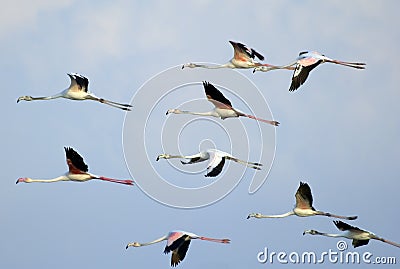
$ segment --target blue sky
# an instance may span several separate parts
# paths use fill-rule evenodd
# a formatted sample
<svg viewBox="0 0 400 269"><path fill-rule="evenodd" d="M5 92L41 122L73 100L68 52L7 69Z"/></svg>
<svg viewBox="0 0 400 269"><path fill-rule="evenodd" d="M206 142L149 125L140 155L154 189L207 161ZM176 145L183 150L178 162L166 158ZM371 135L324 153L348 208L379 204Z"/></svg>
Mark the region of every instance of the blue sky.
<svg viewBox="0 0 400 269"><path fill-rule="evenodd" d="M396 27L399 4L395 1L374 2L352 1L345 4L341 1L253 1L250 5L240 1L203 1L191 3L153 1L149 3L128 1L26 1L7 2L0 11L0 36L2 89L2 179L0 183L1 268L125 268L129 266L167 268L170 257L163 254L164 244L135 249L124 250L127 242L153 240L173 229L182 229L206 236L231 238L232 244L224 245L194 241L180 268L259 268L273 266L279 268L281 264L259 264L255 255L266 247L272 251L314 251L318 253L336 248L336 239L301 235L303 230L313 228L321 231L337 232L331 219L320 217L267 220L246 220L247 213L254 212L277 214L289 211L294 206L294 194L301 180L309 182L314 195L314 207L337 214L360 216L352 224L370 230L383 237L399 242L396 194L399 188L398 165L400 148L399 99L397 54L400 35ZM339 60L367 62L367 69L362 71L326 64L319 67L311 73L308 80L297 92L288 93L292 73L286 70L254 74L249 70L238 71L250 79L263 94L274 116L282 124L276 130L276 147L275 160L266 182L256 194L248 195L251 176L245 177L229 195L211 206L188 210L167 207L151 199L138 188L104 182L37 184L14 184L18 177L49 178L58 176L67 170L63 147L72 146L82 155L93 173L122 179L130 177L123 153L125 149L122 140L125 112L94 102L75 102L67 100L15 103L19 95L39 96L57 93L69 85L68 72L82 73L90 79L89 87L96 95L120 102L128 102L146 81L163 70L191 61L224 63L232 57L232 49L227 40L241 41L263 53L268 63L284 64L292 61L302 50L316 50ZM398 256L398 249L380 242L371 242L367 246L356 249L361 253L367 251L377 256ZM243 119L242 123L249 131L247 141L257 134L249 120ZM175 180L205 181L201 173L190 177L185 174ZM156 163L164 174L169 172L165 162ZM184 144L188 151L198 149L198 141L193 145ZM166 117L163 112L158 118L171 121L181 116ZM139 165L131 175L147 173ZM336 265L340 267L362 268L360 265ZM143 157L143 162L154 162L154 158ZM238 100L233 99L240 109L246 109ZM145 117L132 110L132 117ZM217 120L224 127L232 122ZM212 107L204 100L204 111ZM213 132L212 128L204 128L204 133ZM258 100L245 99L250 105ZM234 163L227 169L238 169Z"/></svg>

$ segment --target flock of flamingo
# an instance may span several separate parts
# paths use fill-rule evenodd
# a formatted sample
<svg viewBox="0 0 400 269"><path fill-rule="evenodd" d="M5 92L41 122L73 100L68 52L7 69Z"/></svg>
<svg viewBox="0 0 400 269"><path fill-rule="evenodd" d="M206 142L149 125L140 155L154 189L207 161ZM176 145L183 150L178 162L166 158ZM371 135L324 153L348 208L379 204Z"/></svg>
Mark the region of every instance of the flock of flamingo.
<svg viewBox="0 0 400 269"><path fill-rule="evenodd" d="M257 57L260 61L264 61L264 56L252 48L238 42L229 41L234 50L234 57L228 62L221 65L208 65L192 63L183 64L182 68L204 68L213 69L226 68L253 69L253 73L257 71L266 72L279 69L293 70L292 78L289 91L295 91L306 81L311 71L322 63L332 63L359 69L365 69L365 63L340 61L329 58L317 52L302 51L294 62L289 64L280 66L262 63L255 60ZM34 179L26 177L18 179L16 183L26 183L41 182L48 183L60 181L73 181L82 182L94 179L129 185L134 185L133 180L120 180L92 174L88 172L88 167L81 156L73 148L65 147L65 152L68 170L64 175L51 179ZM178 109L169 109L165 114L187 114L216 117L223 119L230 118L245 117L276 126L280 125L277 121L258 118L235 109L227 98L211 83L204 81L203 86L207 100L211 102L215 107L212 111L204 112L183 111ZM188 161L181 161L182 165L197 163L208 160L206 177L216 177L221 173L226 159L260 171L263 164L245 161L216 149L209 149L197 154L185 156L178 155L160 154L156 160L165 159L180 158ZM64 98L74 100L92 100L127 111L131 110L132 106L100 98L91 93L88 88L89 80L76 72L69 75L71 82L68 88L55 95L44 97L21 96L17 99L17 103L21 101L49 100L57 98ZM172 231L163 237L147 243L129 242L126 247L138 247L158 243L166 240L165 254L172 252L171 261L171 266L177 266L185 257L192 239L197 239L220 243L230 243L230 239L218 239L206 237L183 231ZM313 199L310 186L306 183L301 182L295 195L296 203L294 210L280 215L265 215L258 213L250 213L247 218L282 218L294 215L301 217L318 216L318 215L340 219L355 220L358 216L341 216L317 210L313 207ZM379 240L400 248L400 244L379 237L371 232L355 227L341 221L333 221L337 228L344 232L339 234L322 233L315 230L305 230L303 234L319 235L331 237L344 237L352 240L352 246L357 247L368 244L370 239Z"/></svg>

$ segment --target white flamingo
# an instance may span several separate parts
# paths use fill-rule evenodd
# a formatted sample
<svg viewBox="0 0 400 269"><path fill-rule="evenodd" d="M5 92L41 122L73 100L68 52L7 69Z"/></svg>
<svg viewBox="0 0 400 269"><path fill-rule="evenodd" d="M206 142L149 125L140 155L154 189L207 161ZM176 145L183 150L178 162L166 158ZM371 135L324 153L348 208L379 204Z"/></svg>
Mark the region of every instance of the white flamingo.
<svg viewBox="0 0 400 269"><path fill-rule="evenodd" d="M257 170L261 169L262 164L258 163L244 161L234 157L228 153L219 150L213 149L208 149L210 150L203 151L199 153L194 155L184 156L178 155L160 154L156 160L163 159L179 158L188 159L188 162L181 161L182 164L190 164L202 162L208 160L207 172L206 177L215 177L221 173L226 160L230 160L244 165Z"/></svg>
<svg viewBox="0 0 400 269"><path fill-rule="evenodd" d="M118 103L95 96L94 94L88 91L88 87L89 81L85 76L80 75L76 73L70 73L72 74L67 74L70 78L71 82L69 87L61 92L55 95L44 97L21 96L17 99L17 103L21 101L47 100L59 98L64 98L74 100L92 100L112 106L123 110L130 111L132 106L128 104L124 104Z"/></svg>
<svg viewBox="0 0 400 269"><path fill-rule="evenodd" d="M311 189L307 183L300 182L300 185L295 195L296 200L296 204L294 209L284 214L278 215L263 215L259 213L252 213L248 215L247 219L252 217L257 218L282 218L294 215L301 217L305 217L319 215L336 218L351 220L357 219L357 216L353 216L349 217L336 215L329 213L324 212L317 210L312 206L313 202L313 198L312 196Z"/></svg>
<svg viewBox="0 0 400 269"><path fill-rule="evenodd" d="M370 239L375 239L392 245L400 248L400 244L387 240L383 238L379 237L371 232L367 231L340 221L334 221L334 223L339 230L344 232L339 234L334 234L324 233L314 230L305 230L302 235L308 234L315 235L319 235L338 238L338 237L347 238L352 240L352 244L354 248L368 244Z"/></svg>

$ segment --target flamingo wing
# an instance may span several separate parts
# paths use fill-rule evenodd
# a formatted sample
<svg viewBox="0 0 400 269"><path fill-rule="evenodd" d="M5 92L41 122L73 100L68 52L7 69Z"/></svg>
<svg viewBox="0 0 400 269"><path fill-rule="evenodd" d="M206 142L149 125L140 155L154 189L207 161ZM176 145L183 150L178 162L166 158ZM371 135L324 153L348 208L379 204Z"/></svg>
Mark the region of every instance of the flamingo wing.
<svg viewBox="0 0 400 269"><path fill-rule="evenodd" d="M249 58L253 59L256 57L262 61L264 60L264 56L252 48L249 48L245 45L241 43L232 41L229 41L234 48L235 54L235 56L234 54L235 59L241 59L245 54L246 58Z"/></svg>
<svg viewBox="0 0 400 269"><path fill-rule="evenodd" d="M66 155L66 159L68 167L70 172L75 174L84 172L88 172L88 167L85 163L82 157L72 148L68 147L64 147Z"/></svg>
<svg viewBox="0 0 400 269"><path fill-rule="evenodd" d="M188 249L190 242L190 236L181 232L171 232L168 237L167 245L166 246L164 250L165 255L166 254L172 251L171 262L171 266L175 266L179 264L184 258Z"/></svg>
<svg viewBox="0 0 400 269"><path fill-rule="evenodd" d="M295 195L296 201L296 207L298 208L307 209L312 208L310 209L316 210L312 207L313 201L313 199L310 186L306 183L300 182L300 185Z"/></svg>
<svg viewBox="0 0 400 269"><path fill-rule="evenodd" d="M307 79L309 75L310 72L316 67L324 61L320 60L319 60L314 63L310 65L304 65L300 63L297 63L292 77L292 81L290 86L289 91L294 91L298 89Z"/></svg>
<svg viewBox="0 0 400 269"><path fill-rule="evenodd" d="M74 91L81 91L88 92L88 88L89 80L85 76L75 73L71 73L67 75L69 76L71 80L70 89Z"/></svg>
<svg viewBox="0 0 400 269"><path fill-rule="evenodd" d="M218 154L212 153L210 153L210 161L207 168L207 174L204 176L209 177L215 177L219 175L222 171L223 167L225 163L225 157L222 156Z"/></svg>
<svg viewBox="0 0 400 269"><path fill-rule="evenodd" d="M355 248L360 246L367 245L369 243L369 239L367 240L361 240L353 239L352 242L353 247Z"/></svg>
<svg viewBox="0 0 400 269"><path fill-rule="evenodd" d="M353 226L350 225L344 222L340 221L334 221L335 226L340 230L343 231L361 232L365 232L365 231L357 227Z"/></svg>
<svg viewBox="0 0 400 269"><path fill-rule="evenodd" d="M221 108L228 109L226 108L231 108L232 106L231 102L218 90L215 86L210 83L206 81L204 81L203 84L204 89L208 100L213 103L216 107Z"/></svg>
<svg viewBox="0 0 400 269"><path fill-rule="evenodd" d="M191 241L189 240L185 240L179 247L172 252L171 261L171 266L173 267L177 266L180 262L184 260L185 257L189 247Z"/></svg>

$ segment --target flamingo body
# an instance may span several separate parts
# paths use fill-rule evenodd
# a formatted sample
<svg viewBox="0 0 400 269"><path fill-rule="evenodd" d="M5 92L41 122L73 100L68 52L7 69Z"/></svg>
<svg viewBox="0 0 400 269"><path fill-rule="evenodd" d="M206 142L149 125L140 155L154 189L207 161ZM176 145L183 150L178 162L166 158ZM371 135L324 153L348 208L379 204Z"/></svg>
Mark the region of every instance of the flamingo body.
<svg viewBox="0 0 400 269"><path fill-rule="evenodd" d="M65 147L66 161L69 168L69 171L63 175L52 179L32 179L28 177L23 178L19 178L16 183L22 183L20 182L31 183L36 182L49 183L61 181L71 181L84 182L89 180L96 179L129 185L133 185L133 180L121 180L109 178L92 174L88 172L88 167L81 156L72 148L68 147Z"/></svg>

